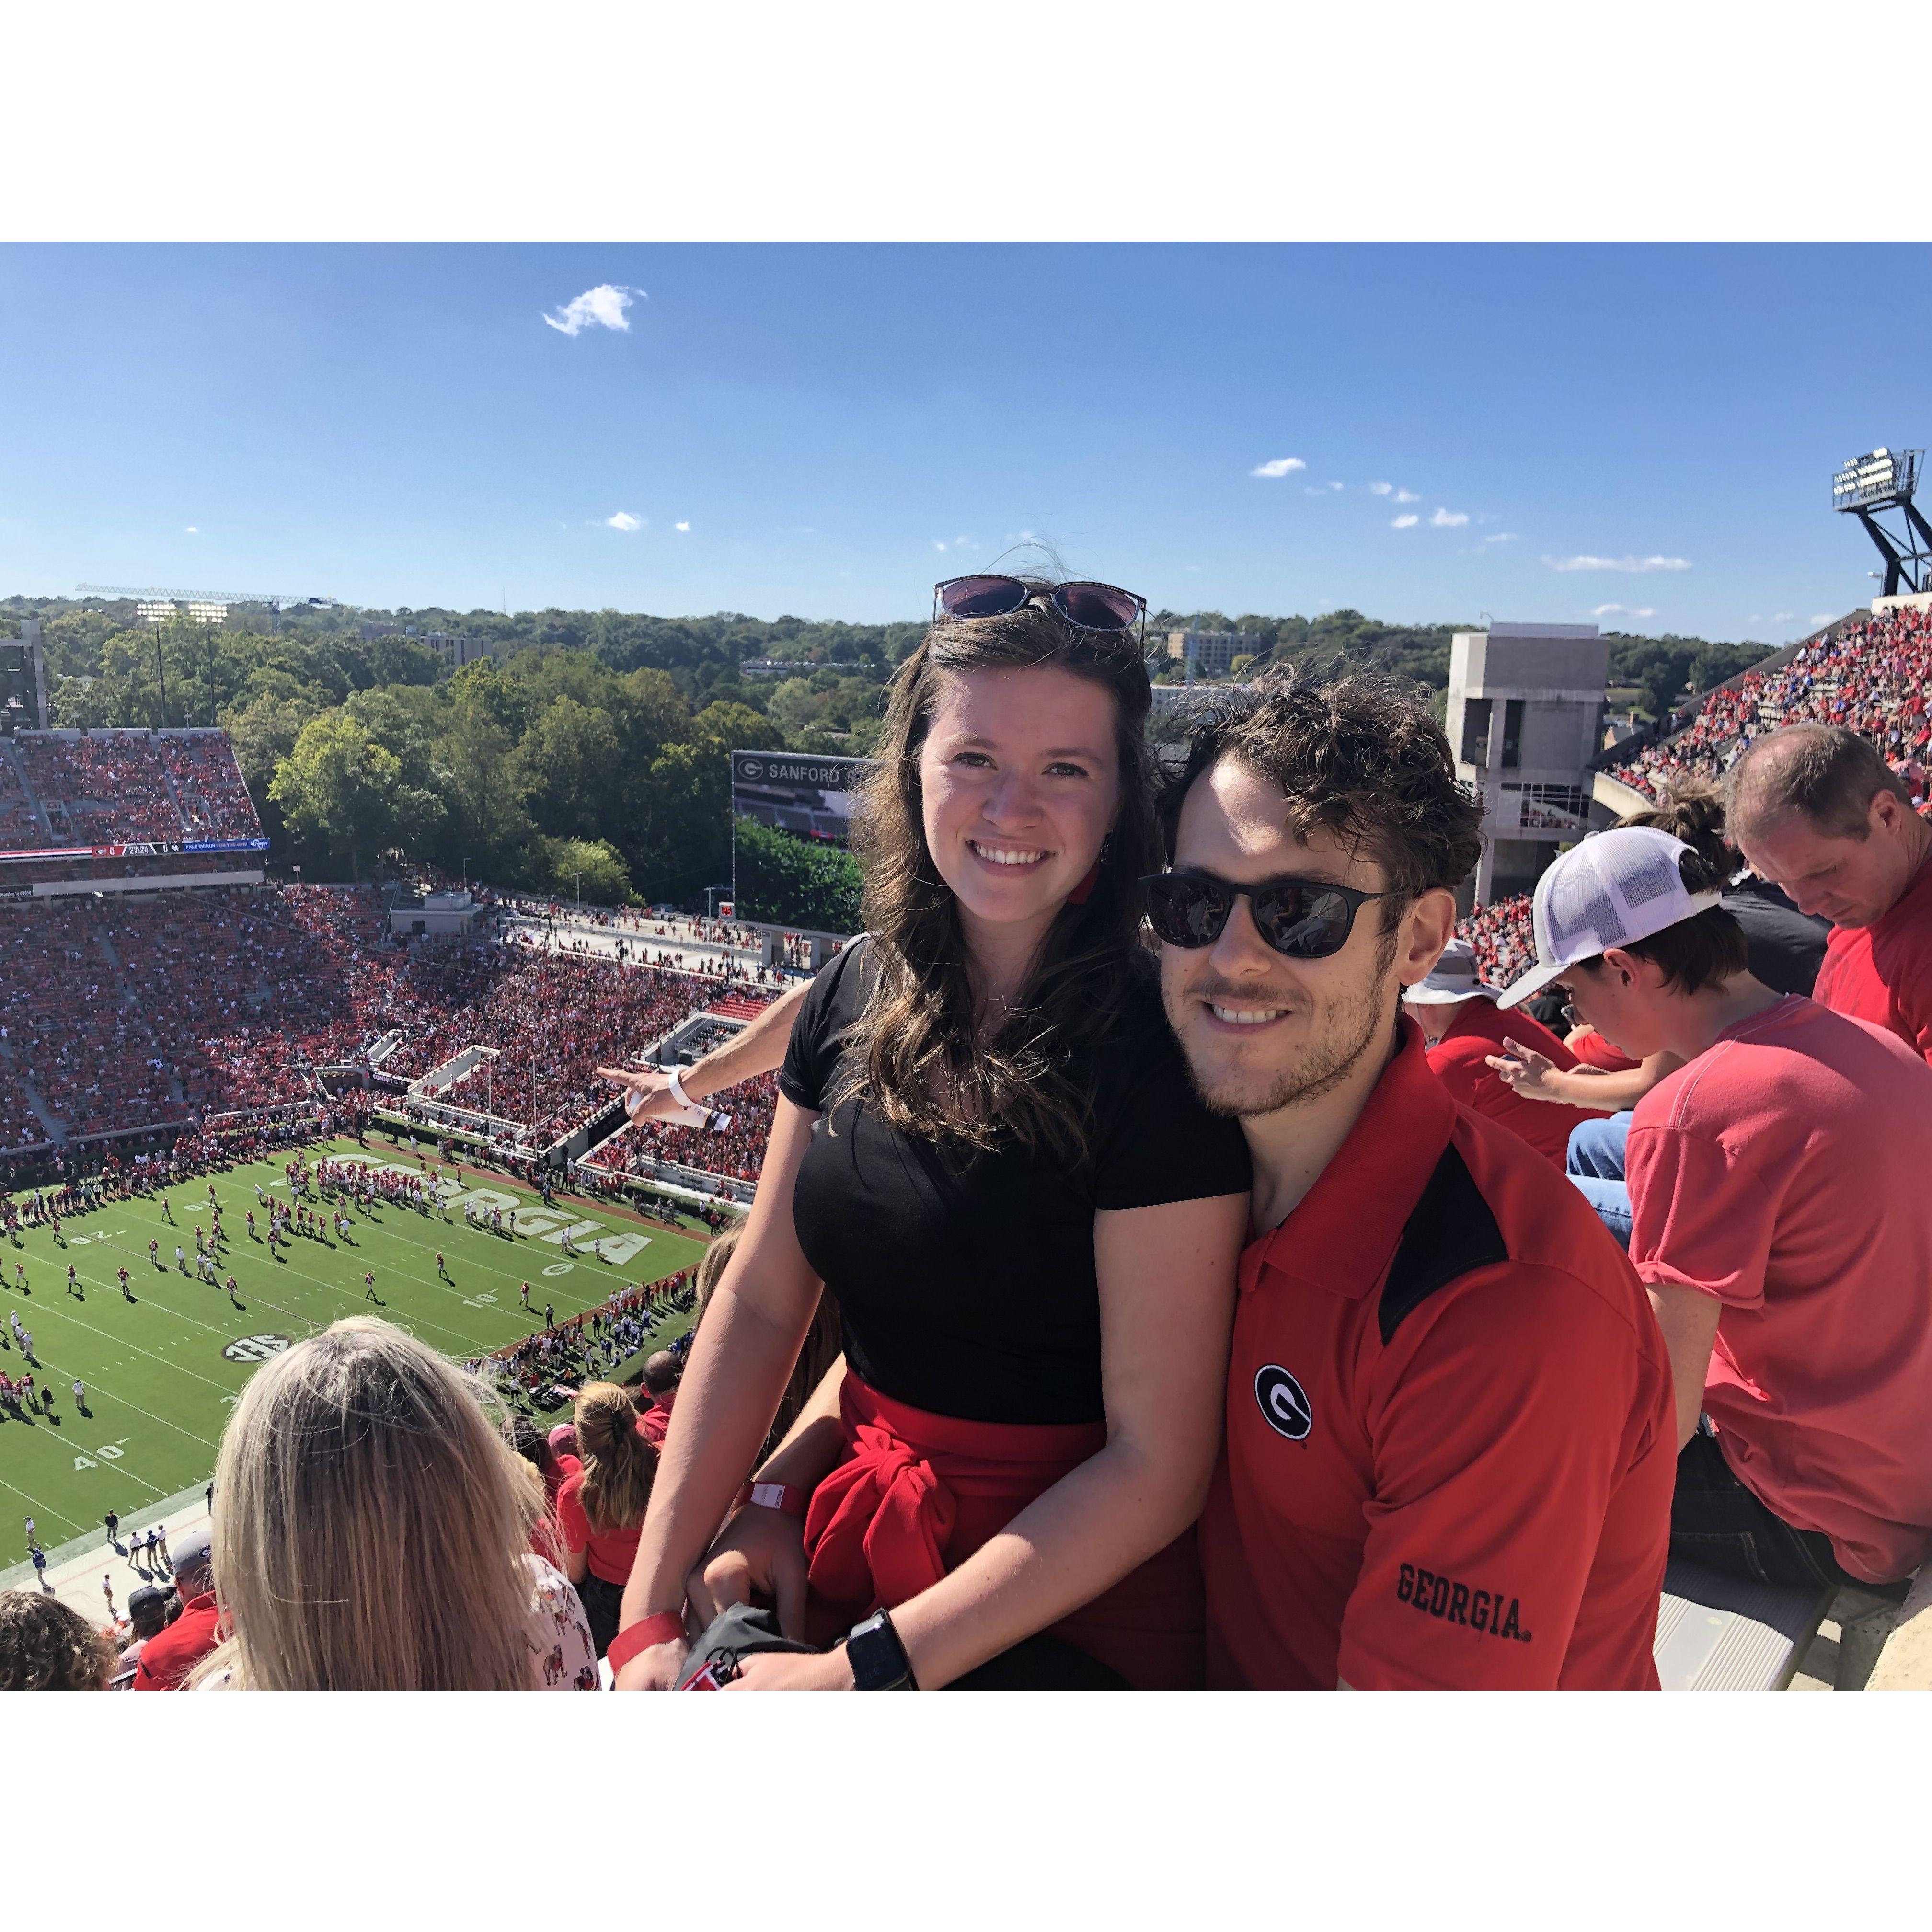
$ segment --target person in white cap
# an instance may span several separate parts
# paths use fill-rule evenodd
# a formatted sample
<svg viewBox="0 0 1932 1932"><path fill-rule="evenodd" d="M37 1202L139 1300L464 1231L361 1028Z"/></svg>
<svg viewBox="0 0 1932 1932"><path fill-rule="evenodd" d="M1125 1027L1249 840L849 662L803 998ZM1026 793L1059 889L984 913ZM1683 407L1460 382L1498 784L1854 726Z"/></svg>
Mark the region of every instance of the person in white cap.
<svg viewBox="0 0 1932 1932"><path fill-rule="evenodd" d="M1576 1058L1557 1036L1526 1012L1504 1017L1495 1004L1503 989L1482 981L1474 950L1467 940L1450 939L1429 976L1405 992L1404 1008L1422 1028L1430 1068L1460 1103L1504 1125L1563 1170L1571 1132L1580 1120L1607 1118L1604 1114L1520 1093L1498 1068L1534 1057L1551 1071L1567 1072L1578 1066Z"/></svg>
<svg viewBox="0 0 1932 1932"><path fill-rule="evenodd" d="M1538 962L1498 1002L1510 1008L1552 982L1564 988L1580 1016L1634 1058L1668 1048L1687 1062L1639 1100L1628 1138L1627 1183L1576 1180L1628 1246L1671 1356L1680 1451L1672 1512L1672 1550L1762 1582L1897 1583L1932 1554L1932 1072L1912 1048L1886 1029L1766 986L1749 972L1743 929L1718 904L1718 876L1690 847L1658 830L1632 826L1598 834L1558 857L1536 888L1533 918Z"/></svg>

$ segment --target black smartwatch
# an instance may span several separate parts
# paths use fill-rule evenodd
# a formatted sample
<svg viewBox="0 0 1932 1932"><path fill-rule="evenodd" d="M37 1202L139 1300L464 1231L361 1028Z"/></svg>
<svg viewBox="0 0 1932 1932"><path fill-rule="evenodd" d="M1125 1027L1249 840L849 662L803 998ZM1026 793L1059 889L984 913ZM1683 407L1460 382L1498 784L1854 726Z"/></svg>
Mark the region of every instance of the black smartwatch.
<svg viewBox="0 0 1932 1932"><path fill-rule="evenodd" d="M908 1656L886 1611L882 1610L854 1627L844 1640L848 1658L854 1673L856 1690L917 1690Z"/></svg>

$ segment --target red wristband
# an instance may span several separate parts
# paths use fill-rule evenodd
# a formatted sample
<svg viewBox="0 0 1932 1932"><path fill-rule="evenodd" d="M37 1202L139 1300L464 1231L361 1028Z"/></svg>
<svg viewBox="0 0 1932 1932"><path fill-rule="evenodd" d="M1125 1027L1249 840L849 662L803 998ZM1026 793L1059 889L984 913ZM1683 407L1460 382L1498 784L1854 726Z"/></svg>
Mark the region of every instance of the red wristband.
<svg viewBox="0 0 1932 1932"><path fill-rule="evenodd" d="M668 1611L647 1616L622 1629L609 1646L606 1656L614 1675L638 1654L661 1643L683 1639L685 1634L683 1617L677 1612Z"/></svg>
<svg viewBox="0 0 1932 1932"><path fill-rule="evenodd" d="M794 1486L755 1481L746 1484L739 1493L735 1507L740 1508L752 1504L777 1510L802 1520L807 1512L811 1492Z"/></svg>

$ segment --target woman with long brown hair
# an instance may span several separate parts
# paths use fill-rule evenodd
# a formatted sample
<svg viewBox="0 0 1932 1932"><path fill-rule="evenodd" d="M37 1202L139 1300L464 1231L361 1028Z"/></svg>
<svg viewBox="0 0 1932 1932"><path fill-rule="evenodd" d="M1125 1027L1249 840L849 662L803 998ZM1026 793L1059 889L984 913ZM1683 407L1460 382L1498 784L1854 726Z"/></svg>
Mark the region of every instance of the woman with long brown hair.
<svg viewBox="0 0 1932 1932"><path fill-rule="evenodd" d="M939 1687L960 1681L1189 1684L1201 1672L1198 1584L1190 1540L1218 1444L1237 1251L1246 1226L1248 1164L1241 1134L1195 1099L1138 939L1142 880L1160 863L1144 731L1150 689L1134 624L1144 603L1110 586L983 577L940 586L933 626L898 674L858 827L869 932L819 975L794 1026L756 1203L692 1348L611 1657L624 1687L671 1684L683 1664L686 1588L760 1446L824 1287L838 1298L846 1360L772 1459L721 1540L772 1583L788 1633L849 1640L824 1654L752 1657L740 1680L750 1687Z"/></svg>

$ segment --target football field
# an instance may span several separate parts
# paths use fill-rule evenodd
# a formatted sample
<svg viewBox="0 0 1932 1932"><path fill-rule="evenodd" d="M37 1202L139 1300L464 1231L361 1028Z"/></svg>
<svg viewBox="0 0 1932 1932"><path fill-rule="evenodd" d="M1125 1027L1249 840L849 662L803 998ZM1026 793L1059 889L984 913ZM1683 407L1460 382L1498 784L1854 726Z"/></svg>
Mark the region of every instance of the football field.
<svg viewBox="0 0 1932 1932"><path fill-rule="evenodd" d="M219 1436L239 1391L262 1360L344 1316L372 1313L400 1324L448 1357L467 1360L542 1329L546 1303L560 1321L638 1283L652 1282L695 1264L704 1240L614 1208L562 1198L547 1211L534 1192L494 1173L464 1168L460 1185L446 1179L441 1210L425 1214L397 1204L352 1209L350 1239L292 1237L271 1254L257 1187L286 1204L287 1151L272 1159L165 1189L173 1220L164 1219L161 1198L133 1199L62 1221L62 1244L43 1226L25 1229L11 1245L0 1239L0 1306L32 1334L34 1363L26 1362L10 1322L0 1314L0 1372L55 1390L53 1414L0 1412L0 1569L26 1556L23 1517L34 1516L39 1542L50 1550L98 1527L110 1508L124 1516L206 1483L212 1474ZM208 1233L211 1181L224 1221L218 1275L236 1281L236 1296L194 1277L196 1226ZM322 1155L415 1174L422 1170L410 1156L344 1140L301 1150L310 1164ZM517 1210L514 1240L465 1226L464 1202ZM519 1286L530 1282L532 1312L521 1308ZM132 1300L124 1298L116 1274L127 1268ZM68 1292L68 1264L78 1274L80 1295ZM374 1273L375 1302L365 1297L364 1271ZM84 1408L71 1393L76 1378L86 1387ZM175 1264L178 1243L190 1273Z"/></svg>

